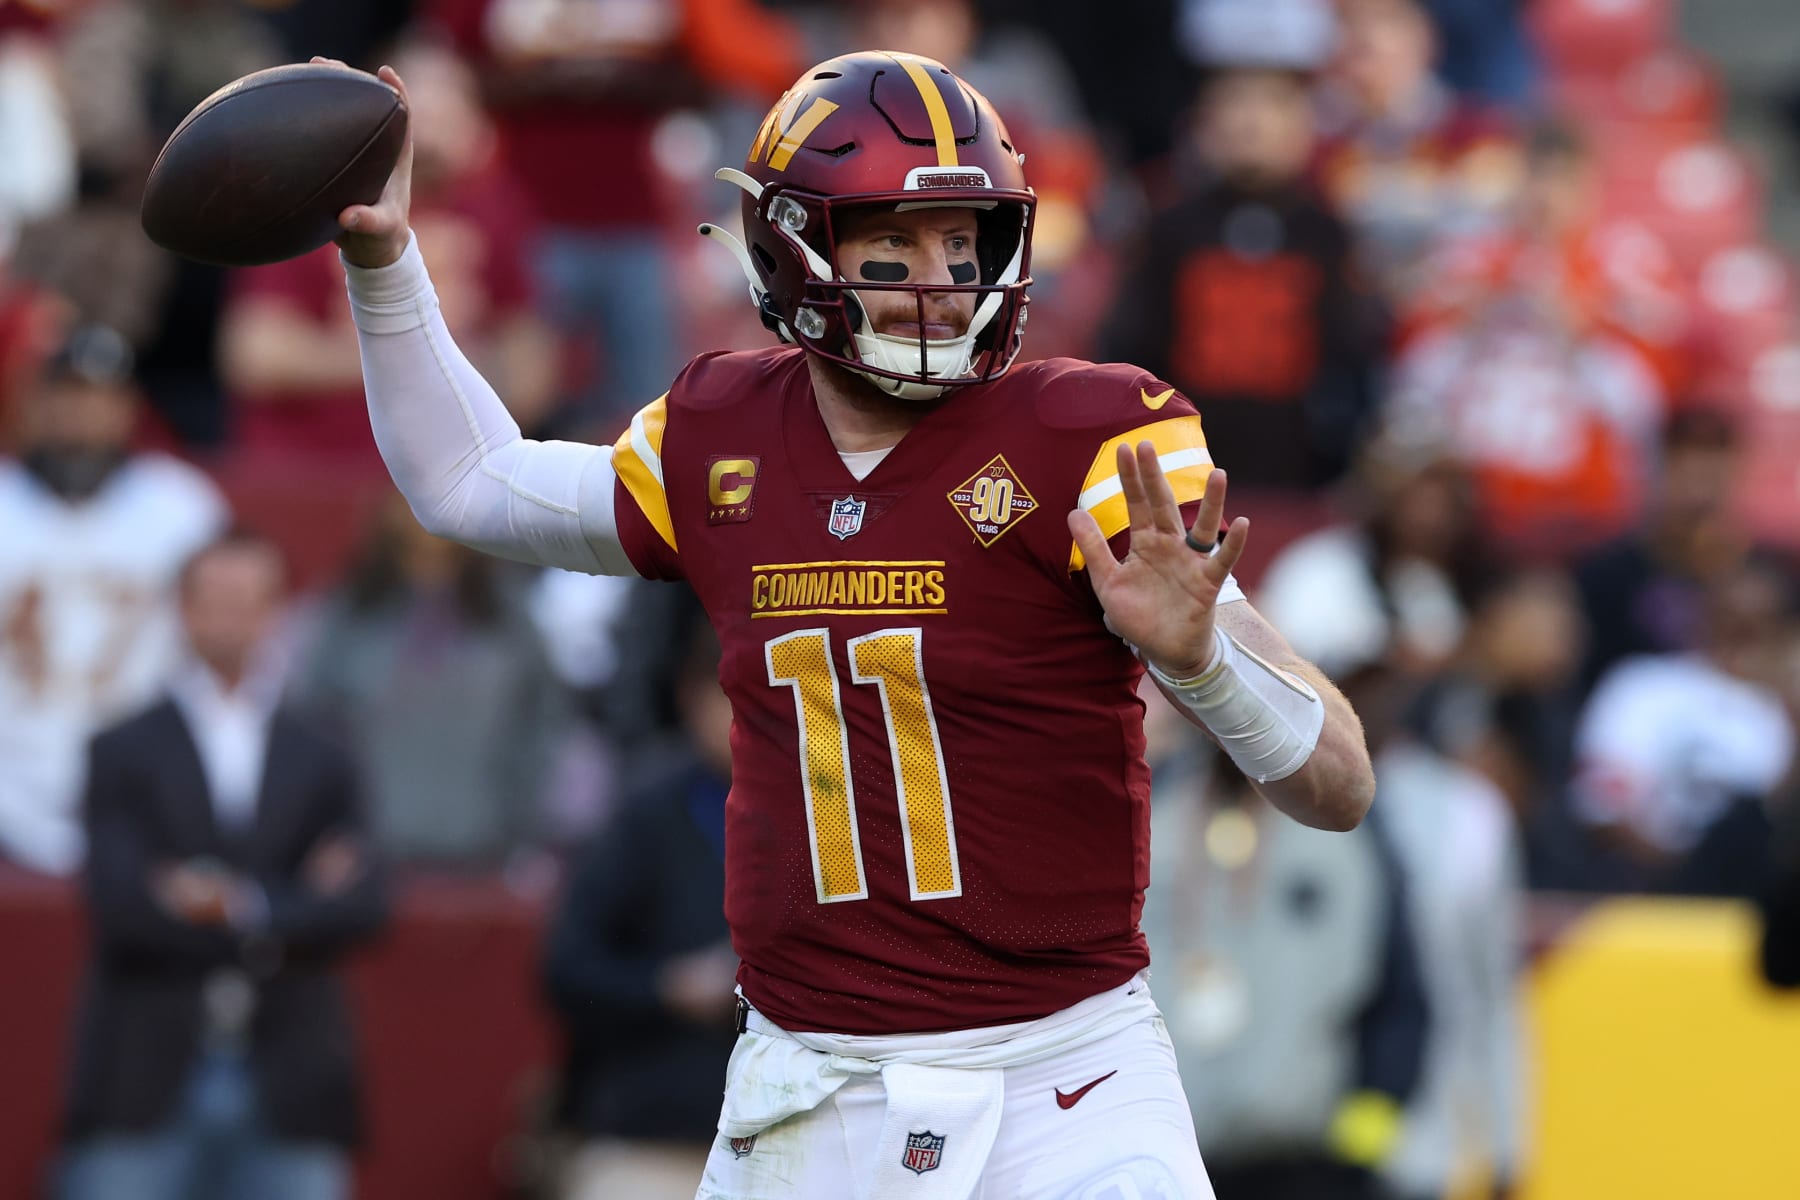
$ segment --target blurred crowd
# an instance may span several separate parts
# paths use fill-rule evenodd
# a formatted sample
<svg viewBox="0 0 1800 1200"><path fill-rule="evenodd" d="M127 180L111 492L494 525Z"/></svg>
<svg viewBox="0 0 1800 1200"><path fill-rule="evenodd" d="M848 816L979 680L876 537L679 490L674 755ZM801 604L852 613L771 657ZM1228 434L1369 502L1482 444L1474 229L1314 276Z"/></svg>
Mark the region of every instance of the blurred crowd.
<svg viewBox="0 0 1800 1200"><path fill-rule="evenodd" d="M136 202L162 140L198 101L242 73L319 54L400 69L414 99L415 224L450 327L530 435L606 440L698 350L766 344L733 263L692 234L701 219L736 226L734 193L710 174L739 160L765 110L805 65L849 48L892 47L943 59L1005 113L1039 196L1028 356L1134 361L1192 396L1253 532L1244 574L1253 602L1357 704L1378 762L1376 819L1346 840L1288 824L1152 702L1157 855L1145 931L1220 1197L1502 1195L1524 1163L1524 1050L1512 996L1532 934L1530 893L1757 894L1796 813L1800 662L1793 462L1800 456L1800 308L1789 263L1763 242L1756 172L1717 132L1721 84L1668 26L1666 7L1627 0L1127 0L1123 6L1047 0L0 0L0 860L86 881L102 941L198 963L209 1030L231 1032L217 980L312 972L379 924L389 873L482 873L550 903L543 990L567 1026L568 1060L553 1123L572 1145L556 1195L689 1195L715 1119L733 977L717 879L729 754L704 621L674 588L516 568L427 535L388 487L364 415L356 340L334 251L230 272L172 259L142 238ZM218 806L257 804L258 765L288 718L348 754L331 812L291 837L269 895L239 886L274 849L186 841L117 812L130 739L89 739L175 696ZM241 1079L196 1075L180 1103L89 1079L77 1135L205 1107ZM280 1136L346 1145L353 1121L307 1122L330 1082L264 1120ZM223 658L209 635L238 605L240 647ZM317 949L268 966L256 951L270 937ZM109 1195L90 1161L70 1194ZM134 903L168 927L137 928Z"/></svg>

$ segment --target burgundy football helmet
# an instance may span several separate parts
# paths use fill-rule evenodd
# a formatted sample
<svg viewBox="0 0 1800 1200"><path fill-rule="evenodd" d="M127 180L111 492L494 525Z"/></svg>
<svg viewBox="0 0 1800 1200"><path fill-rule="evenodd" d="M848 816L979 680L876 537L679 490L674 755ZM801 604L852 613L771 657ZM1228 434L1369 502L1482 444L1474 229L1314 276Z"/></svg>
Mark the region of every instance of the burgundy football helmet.
<svg viewBox="0 0 1800 1200"><path fill-rule="evenodd" d="M742 188L745 245L717 226L702 225L699 232L727 244L740 260L764 323L784 340L853 370L896 398L934 400L951 387L992 381L1007 371L1019 349L1025 319L1035 195L1025 184L1020 154L990 103L937 61L896 52L859 52L835 58L808 70L768 113L751 147L744 171L722 168L716 176ZM975 211L978 274L974 282L941 284L846 282L836 268L836 224L849 207L965 207ZM858 292L909 292L919 307L922 332L927 294L976 293L973 319L961 338L892 337L869 328Z"/></svg>

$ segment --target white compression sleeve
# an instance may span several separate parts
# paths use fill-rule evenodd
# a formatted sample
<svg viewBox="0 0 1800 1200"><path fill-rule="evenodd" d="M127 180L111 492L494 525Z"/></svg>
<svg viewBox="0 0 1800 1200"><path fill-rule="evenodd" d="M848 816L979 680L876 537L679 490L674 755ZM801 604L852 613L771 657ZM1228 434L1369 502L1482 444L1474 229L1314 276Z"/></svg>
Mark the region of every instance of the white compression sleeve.
<svg viewBox="0 0 1800 1200"><path fill-rule="evenodd" d="M387 467L421 523L432 532L502 557L589 573L627 575L636 573L619 541L613 508L615 479L609 446L526 440L496 393L455 344L439 311L437 297L414 239L402 257L390 266L366 270L345 262L351 306L357 328L372 430Z"/></svg>
<svg viewBox="0 0 1800 1200"><path fill-rule="evenodd" d="M1147 662L1146 667L1168 696L1189 710L1213 733L1227 756L1253 780L1262 784L1284 778L1298 770L1313 752L1323 727L1325 711L1322 697L1304 681L1268 663L1221 630L1215 630L1217 653L1212 665L1195 679L1175 680Z"/></svg>

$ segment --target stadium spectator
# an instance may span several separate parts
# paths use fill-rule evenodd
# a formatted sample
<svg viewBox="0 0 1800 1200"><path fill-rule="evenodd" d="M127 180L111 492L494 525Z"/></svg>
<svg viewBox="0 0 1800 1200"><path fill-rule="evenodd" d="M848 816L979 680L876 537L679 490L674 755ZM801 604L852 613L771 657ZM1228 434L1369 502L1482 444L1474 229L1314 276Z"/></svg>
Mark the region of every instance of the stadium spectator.
<svg viewBox="0 0 1800 1200"><path fill-rule="evenodd" d="M1431 73L1437 45L1430 17L1419 0L1339 0L1340 35L1334 64L1321 89L1323 143L1316 167L1327 194L1357 231L1377 289L1397 303L1419 288L1428 252L1444 235L1480 227L1495 218L1521 182L1523 167L1507 124L1494 112L1460 100Z"/></svg>
<svg viewBox="0 0 1800 1200"><path fill-rule="evenodd" d="M1402 317L1407 334L1398 352L1384 417L1406 437L1438 440L1475 470L1490 527L1508 546L1572 554L1623 530L1640 500L1667 399L1686 371L1680 342L1683 317L1659 243L1644 230L1610 231L1596 227L1596 169L1584 141L1558 126L1542 126L1530 142L1532 173L1501 229L1448 241L1433 258L1428 281L1416 289Z"/></svg>
<svg viewBox="0 0 1800 1200"><path fill-rule="evenodd" d="M1435 326L1503 318L1507 308L1524 308L1574 339L1605 335L1632 347L1644 359L1665 391L1678 391L1688 379L1688 316L1668 247L1642 223L1608 220L1602 204L1600 167L1593 144L1570 123L1545 119L1533 126L1525 146L1527 173L1518 192L1493 226L1447 238L1435 248L1420 286L1408 297L1401 314L1408 333Z"/></svg>
<svg viewBox="0 0 1800 1200"><path fill-rule="evenodd" d="M627 783L618 811L585 849L550 931L545 966L548 988L569 1036L564 1118L582 1142L561 1193L565 1200L692 1200L716 1131L720 1079L733 1045L735 960L724 920L723 846L726 796L730 780L730 707L717 682L719 647L696 604L689 602L681 660L673 672L683 730L660 744L660 755L640 758L637 778Z"/></svg>
<svg viewBox="0 0 1800 1200"><path fill-rule="evenodd" d="M1522 960L1522 847L1512 802L1470 763L1510 762L1511 732L1523 724L1529 753L1544 743L1533 704L1521 700L1567 676L1575 653L1567 608L1557 606L1555 584L1545 582L1543 602L1492 602L1496 579L1508 578L1481 537L1468 473L1446 457L1410 457L1388 442L1367 453L1352 484L1361 518L1302 537L1279 553L1257 591L1258 606L1287 632L1291 642L1339 680L1362 718L1375 763L1382 827L1404 874L1432 1018L1421 1081L1384 1177L1401 1198L1443 1197L1471 1163L1483 1164L1497 1183L1517 1179L1523 1151L1523 1050L1513 991ZM1539 632L1549 663L1531 664L1535 614L1548 614ZM1451 707L1459 719L1451 728L1433 727L1435 704ZM1413 726L1421 722L1449 743L1436 745ZM1526 790L1552 782L1533 773Z"/></svg>
<svg viewBox="0 0 1800 1200"><path fill-rule="evenodd" d="M1423 679L1446 666L1460 645L1468 619L1468 607L1491 553L1481 533L1472 483L1466 471L1453 460L1388 440L1369 445L1347 490L1352 516L1299 537L1275 555L1256 591L1257 606L1284 630L1292 645L1334 678L1344 678L1365 664L1382 658Z"/></svg>
<svg viewBox="0 0 1800 1200"><path fill-rule="evenodd" d="M1586 633L1573 584L1559 566L1494 560L1478 578L1468 604L1468 623L1452 657L1440 672L1426 678L1424 691L1408 723L1431 748L1487 777L1500 791L1525 837L1548 839L1548 847L1528 846L1532 855L1560 850L1559 801L1568 776L1576 708L1574 686Z"/></svg>
<svg viewBox="0 0 1800 1200"><path fill-rule="evenodd" d="M413 127L416 230L422 246L429 246L445 280L440 296L447 321L485 372L505 381L514 417L526 428L541 428L553 403L558 357L554 336L534 312L528 258L533 219L529 202L499 161L494 125L482 109L473 71L449 47L418 37L395 50L394 61L407 75ZM220 334L220 366L235 407L235 441L257 455L300 454L335 472L379 473L379 461L368 431L355 333L333 247L307 256L234 274Z"/></svg>
<svg viewBox="0 0 1800 1200"><path fill-rule="evenodd" d="M137 372L151 409L180 441L196 447L218 448L226 439L225 405L216 370L216 336L226 274L221 269L170 256L145 239L137 214L143 181L164 140L197 103L238 76L280 62L280 47L247 6L230 0L146 4L116 0L66 5L58 36L63 93L78 152L79 192L75 207L34 227L19 246L18 271L71 301L84 320L118 328L137 350Z"/></svg>
<svg viewBox="0 0 1800 1200"><path fill-rule="evenodd" d="M1584 695L1612 667L1629 656L1693 651L1701 641L1705 592L1709 582L1751 560L1784 570L1778 551L1757 545L1734 509L1746 456L1738 418L1720 407L1685 406L1675 409L1663 426L1660 456L1635 529L1585 555L1574 568L1591 634L1581 680Z"/></svg>
<svg viewBox="0 0 1800 1200"><path fill-rule="evenodd" d="M122 335L105 327L81 326L68 333L20 398L13 458L0 458L0 629L0 853L42 871L67 874L81 863L82 841L76 802L81 788L81 747L98 726L146 703L164 683L177 651L172 586L181 563L225 523L223 497L202 473L169 457L130 449L140 403L131 379L131 353Z"/></svg>
<svg viewBox="0 0 1800 1200"><path fill-rule="evenodd" d="M1264 1200L1371 1200L1382 1195L1375 1172L1399 1142L1404 1107L1421 1075L1430 1017L1403 876L1372 820L1346 837L1332 837L1279 818L1223 756L1204 752L1179 767L1165 757L1153 788L1152 878L1141 921L1160 983L1158 993L1216 1195Z"/></svg>
<svg viewBox="0 0 1800 1200"><path fill-rule="evenodd" d="M525 609L523 581L492 560L424 532L398 495L389 496L347 580L326 602L295 682L295 700L324 720L336 723L367 769L370 824L380 849L398 862L460 868L524 867L538 842L540 803L569 710Z"/></svg>
<svg viewBox="0 0 1800 1200"><path fill-rule="evenodd" d="M1233 465L1233 477L1240 485L1309 488L1339 477L1353 455L1367 415L1380 319L1355 279L1349 233L1305 177L1315 140L1308 79L1314 63L1261 36L1262 24L1251 20L1242 28L1215 22L1192 141L1198 168L1180 198L1153 218L1128 262L1101 341L1101 359L1139 363L1177 386L1204 410L1210 444Z"/></svg>
<svg viewBox="0 0 1800 1200"><path fill-rule="evenodd" d="M1594 847L1587 876L1595 883L1625 890L1660 890L1749 896L1759 888L1771 830L1768 802L1794 766L1795 729L1782 697L1793 662L1794 606L1791 582L1767 566L1746 562L1719 575L1706 586L1702 642L1693 652L1655 654L1622 660L1601 678L1580 718L1573 811L1590 831Z"/></svg>
<svg viewBox="0 0 1800 1200"><path fill-rule="evenodd" d="M1362 717L1375 759L1380 823L1404 876L1431 1017L1419 1086L1407 1105L1401 1136L1380 1171L1394 1195L1406 1200L1439 1200L1451 1196L1504 1196L1521 1177L1525 1161L1527 1047L1524 1041L1518 992L1524 957L1526 900L1522 840L1506 797L1483 775L1443 754L1408 729L1406 719L1421 683L1416 676L1377 659L1357 670L1343 685Z"/></svg>
<svg viewBox="0 0 1800 1200"><path fill-rule="evenodd" d="M181 611L190 658L173 679L168 698L97 736L92 746L84 812L91 848L85 883L95 939L76 1037L68 1116L69 1153L60 1194L64 1200L245 1200L341 1200L350 1194L347 1149L358 1137L357 1075L347 1003L335 974L343 952L375 933L386 917L383 875L361 821L356 778L349 758L276 703L280 685L268 653L284 595L284 564L271 542L235 532L198 551L181 575Z"/></svg>
<svg viewBox="0 0 1800 1200"><path fill-rule="evenodd" d="M501 133L503 152L544 223L531 255L545 310L564 334L600 356L589 366L570 415L615 425L645 401L662 393L687 348L680 343L673 258L666 243L652 142L660 117L705 99L708 81L765 99L777 96L798 71L796 34L752 0L682 0L678 3L614 0L434 0L428 7L477 67Z"/></svg>

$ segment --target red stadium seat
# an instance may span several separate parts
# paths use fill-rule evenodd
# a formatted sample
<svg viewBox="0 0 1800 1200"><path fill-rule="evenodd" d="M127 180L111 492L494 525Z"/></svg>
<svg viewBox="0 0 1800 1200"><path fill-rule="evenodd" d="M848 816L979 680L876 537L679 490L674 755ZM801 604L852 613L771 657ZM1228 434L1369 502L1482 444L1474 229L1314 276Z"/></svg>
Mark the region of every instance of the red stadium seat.
<svg viewBox="0 0 1800 1200"><path fill-rule="evenodd" d="M1746 438L1748 454L1741 499L1745 519L1755 536L1800 551L1800 524L1793 515L1800 510L1800 342L1789 345L1765 366L1768 377L1764 382L1765 405L1752 416Z"/></svg>
<svg viewBox="0 0 1800 1200"><path fill-rule="evenodd" d="M1695 274L1704 262L1721 250L1757 240L1761 229L1762 200L1760 179L1743 153L1717 139L1692 140L1643 133L1637 137L1617 136L1600 141L1606 210L1613 216L1639 220L1666 240L1680 270Z"/></svg>
<svg viewBox="0 0 1800 1200"><path fill-rule="evenodd" d="M1669 43L1674 0L1539 0L1527 8L1529 27L1545 57L1557 72L1620 66Z"/></svg>
<svg viewBox="0 0 1800 1200"><path fill-rule="evenodd" d="M1653 52L1622 66L1574 72L1553 78L1549 84L1552 106L1594 129L1603 140L1617 127L1673 135L1688 139L1703 137L1716 127L1721 107L1721 87L1715 72L1701 57L1681 51L1665 49Z"/></svg>
<svg viewBox="0 0 1800 1200"><path fill-rule="evenodd" d="M1799 292L1792 267L1778 252L1759 244L1744 244L1721 249L1703 261L1692 283L1690 297L1696 352L1701 356L1704 371L1729 394L1753 403L1751 376L1760 357L1792 341L1800 324Z"/></svg>

